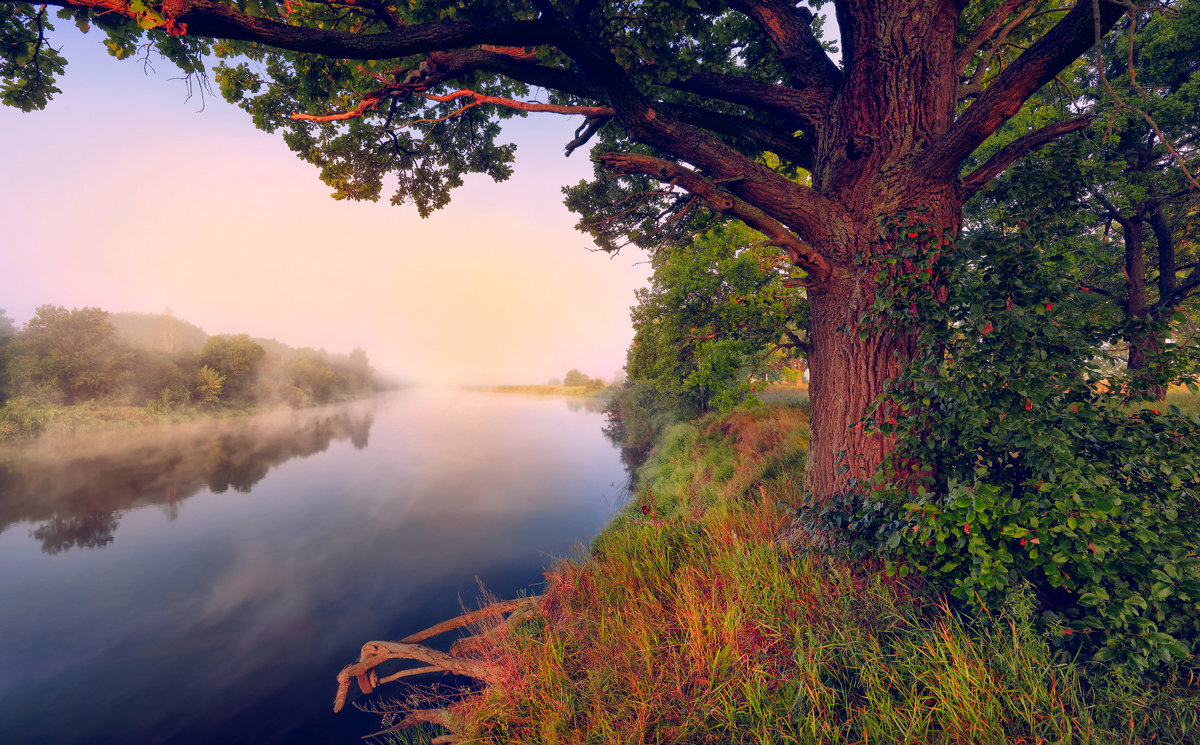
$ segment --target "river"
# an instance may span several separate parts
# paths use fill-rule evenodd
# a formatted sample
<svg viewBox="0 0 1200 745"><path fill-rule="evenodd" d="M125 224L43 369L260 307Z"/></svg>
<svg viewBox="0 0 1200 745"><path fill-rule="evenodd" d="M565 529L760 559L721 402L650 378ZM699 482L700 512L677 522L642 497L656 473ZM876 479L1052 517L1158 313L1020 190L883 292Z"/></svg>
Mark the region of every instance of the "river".
<svg viewBox="0 0 1200 745"><path fill-rule="evenodd" d="M598 402L413 388L345 406L143 429L0 449L0 744L24 745L353 743L378 727L379 717L351 708L332 714L336 674L368 639L395 639L477 606L480 585L501 598L536 590L542 571L554 558L571 555L605 524L622 498L625 475L616 449L604 438Z"/></svg>

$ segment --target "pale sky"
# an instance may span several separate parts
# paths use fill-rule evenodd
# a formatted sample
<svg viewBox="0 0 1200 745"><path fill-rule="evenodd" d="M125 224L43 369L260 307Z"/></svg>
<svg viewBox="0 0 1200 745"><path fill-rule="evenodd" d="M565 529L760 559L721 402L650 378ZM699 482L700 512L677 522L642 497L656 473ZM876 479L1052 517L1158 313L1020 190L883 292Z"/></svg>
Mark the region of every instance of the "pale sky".
<svg viewBox="0 0 1200 745"><path fill-rule="evenodd" d="M22 325L38 305L97 306L110 311L162 312L167 309L213 334L242 332L342 353L361 345L377 368L417 381L542 383L573 368L608 379L621 368L631 333L628 310L650 271L643 254L630 249L611 260L572 227L577 219L562 204L561 186L591 175L585 149L566 159L562 150L579 119L542 114L508 125L505 135L520 145L514 177L498 185L486 177L469 177L448 207L424 221L409 206L334 201L313 167L298 160L277 136L255 130L248 115L217 97L189 100L173 66L159 59L147 75L140 61L111 59L102 51L98 32L84 36L71 32L55 39L71 62L48 109L28 114L0 106L0 307Z"/></svg>

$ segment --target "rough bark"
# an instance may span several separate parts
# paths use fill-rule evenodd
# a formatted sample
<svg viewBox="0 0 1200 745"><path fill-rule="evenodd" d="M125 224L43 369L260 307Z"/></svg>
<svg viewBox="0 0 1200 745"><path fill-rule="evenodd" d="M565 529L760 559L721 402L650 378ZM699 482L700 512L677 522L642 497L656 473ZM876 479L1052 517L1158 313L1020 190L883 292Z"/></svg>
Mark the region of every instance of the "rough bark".
<svg viewBox="0 0 1200 745"><path fill-rule="evenodd" d="M888 382L899 374L912 360L917 351L913 333L864 328L861 319L879 291L874 279L878 266L873 260L893 254L895 245L886 237L878 235L882 215L867 213L859 232L873 238L844 248L852 256L862 257L858 271L836 280L815 284L808 289L811 312L809 335L810 394L812 413L808 484L815 499L822 501L861 489L894 446L894 439L878 434L867 434L859 422ZM929 190L897 199L900 203L922 208L926 211L913 214L913 219L952 236L961 225L961 202L951 195Z"/></svg>
<svg viewBox="0 0 1200 745"><path fill-rule="evenodd" d="M810 353L810 397L812 401L809 484L814 494L828 497L852 491L873 473L894 444L881 434L869 434L857 423L888 380L901 370L912 354L911 339L875 333L859 338L860 319L874 292L867 282L853 279L811 291L812 306L811 337L814 341Z"/></svg>

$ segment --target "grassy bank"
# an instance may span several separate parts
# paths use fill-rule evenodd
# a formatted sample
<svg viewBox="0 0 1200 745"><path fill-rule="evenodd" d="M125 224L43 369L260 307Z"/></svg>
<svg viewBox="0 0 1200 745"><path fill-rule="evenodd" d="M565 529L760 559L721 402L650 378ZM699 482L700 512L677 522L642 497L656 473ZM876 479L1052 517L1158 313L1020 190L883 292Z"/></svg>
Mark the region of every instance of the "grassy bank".
<svg viewBox="0 0 1200 745"><path fill-rule="evenodd" d="M795 550L789 509L799 501L807 434L804 408L777 404L676 426L665 432L641 473L641 489L583 558L561 562L548 572L545 593L534 618L488 631L497 648L486 656L502 671L502 682L450 708L461 741L496 743L1141 743L1189 743L1200 737L1200 692L1186 679L1152 689L1137 681L1085 675L1072 662L1056 659L1028 623L1030 603L1019 596L989 628L971 627L917 587L885 576L875 567Z"/></svg>

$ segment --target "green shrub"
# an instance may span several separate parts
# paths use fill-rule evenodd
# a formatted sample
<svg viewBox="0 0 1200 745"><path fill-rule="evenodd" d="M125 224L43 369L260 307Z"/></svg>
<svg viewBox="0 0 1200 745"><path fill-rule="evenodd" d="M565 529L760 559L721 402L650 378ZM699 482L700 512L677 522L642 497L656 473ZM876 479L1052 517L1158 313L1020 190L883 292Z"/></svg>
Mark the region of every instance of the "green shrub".
<svg viewBox="0 0 1200 745"><path fill-rule="evenodd" d="M1102 380L1096 352L1124 331L1103 326L1080 293L1064 283L1061 262L1023 235L964 243L954 252L930 261L919 240L911 243L909 263L875 305L875 323L922 327L919 358L877 404L868 424L900 439L897 448L852 525L888 557L893 572L922 574L934 587L946 589L966 608L997 613L1016 584L1028 580L1040 607L1040 621L1057 645L1084 660L1111 662L1129 670L1167 669L1190 656L1200 638L1200 473L1195 452L1200 420L1173 407L1166 410L1129 406L1137 387L1114 377ZM948 295L940 302L932 277L945 281Z"/></svg>

